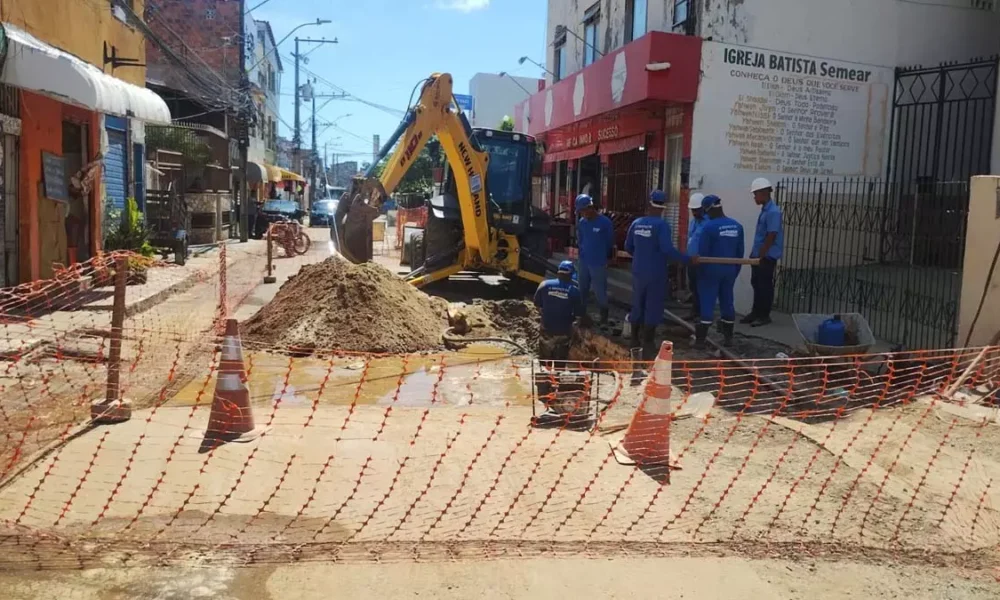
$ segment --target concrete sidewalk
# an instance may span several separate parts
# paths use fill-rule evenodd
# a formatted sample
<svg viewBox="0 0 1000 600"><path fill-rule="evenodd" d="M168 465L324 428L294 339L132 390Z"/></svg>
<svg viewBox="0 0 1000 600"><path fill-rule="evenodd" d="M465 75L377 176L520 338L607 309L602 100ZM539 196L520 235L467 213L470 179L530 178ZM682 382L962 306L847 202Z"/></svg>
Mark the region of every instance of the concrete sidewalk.
<svg viewBox="0 0 1000 600"><path fill-rule="evenodd" d="M30 352L45 343L74 330L108 327L113 303L113 287L80 292L88 297L83 304L56 311L34 318L28 316L10 318L2 326L0 337L0 359L9 359ZM148 271L146 284L126 287L126 318L130 318L150 310L171 298L186 291L218 274L220 265L220 246L193 249L192 255L184 266L170 265L154 267ZM252 240L247 243L227 242L227 268L265 252L265 241Z"/></svg>
<svg viewBox="0 0 1000 600"><path fill-rule="evenodd" d="M772 323L766 326L754 327L737 323L736 331L744 336L760 338L774 342L802 352L806 352L802 338L795 326L790 314L774 311L772 315ZM627 304L631 304L632 275L628 267L620 268L614 267L609 269L608 281L609 285L609 294L613 300ZM688 314L691 308L672 299L668 303L668 311L682 318ZM893 345L880 339L870 351L877 352L889 351ZM560 253L553 253L553 261L574 260L568 254Z"/></svg>

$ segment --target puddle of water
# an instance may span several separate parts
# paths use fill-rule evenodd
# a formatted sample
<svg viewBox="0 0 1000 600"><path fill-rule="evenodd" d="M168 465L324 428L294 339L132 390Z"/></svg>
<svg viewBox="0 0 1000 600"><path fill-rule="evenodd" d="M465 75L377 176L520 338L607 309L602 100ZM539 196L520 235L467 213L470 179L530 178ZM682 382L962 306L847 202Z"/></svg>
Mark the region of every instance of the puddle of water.
<svg viewBox="0 0 1000 600"><path fill-rule="evenodd" d="M248 379L252 404L285 407L308 407L318 399L319 404L346 405L394 405L412 407L451 405L527 405L530 401L530 387L525 383L531 378L516 367L514 359L508 359L504 349L482 344L474 344L460 351L431 355L393 356L368 359L349 357L329 359L297 358L263 352L246 352ZM188 383L168 402L167 406L211 405L217 377L198 377Z"/></svg>

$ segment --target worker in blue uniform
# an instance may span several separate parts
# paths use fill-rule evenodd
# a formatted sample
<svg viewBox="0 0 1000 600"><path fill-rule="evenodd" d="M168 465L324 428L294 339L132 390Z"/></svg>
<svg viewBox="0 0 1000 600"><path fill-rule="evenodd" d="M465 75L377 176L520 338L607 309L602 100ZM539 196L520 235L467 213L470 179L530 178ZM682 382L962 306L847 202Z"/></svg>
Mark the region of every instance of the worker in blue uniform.
<svg viewBox="0 0 1000 600"><path fill-rule="evenodd" d="M579 289L573 281L574 266L572 261L564 260L558 267L557 278L544 281L539 285L534 296L534 303L541 311L541 336L539 344L539 359L550 366L555 361L564 361L568 359L572 328L575 320L584 315L582 298Z"/></svg>
<svg viewBox="0 0 1000 600"><path fill-rule="evenodd" d="M696 254L698 250L698 242L705 219L702 204L705 194L695 193L689 197L689 209L691 213L688 226L687 247L689 254ZM689 289L691 293L692 312L689 318L691 320L697 320L700 316L697 287L697 268L694 264L687 268Z"/></svg>
<svg viewBox="0 0 1000 600"><path fill-rule="evenodd" d="M580 216L576 231L579 258L578 275L581 296L585 309L588 302L591 290L595 293L600 314L600 321L602 325L607 323L609 310L608 293L608 262L614 251L614 227L612 221L606 216L598 212L592 198L586 194L581 194L575 201L576 213Z"/></svg>
<svg viewBox="0 0 1000 600"><path fill-rule="evenodd" d="M656 349L654 344L656 328L662 320L669 288L668 275L668 262L680 262L686 265L690 263L690 258L677 250L673 243L670 227L662 215L667 199L663 191L656 190L651 193L646 216L638 218L631 224L626 238L625 249L632 257L632 305L629 317L632 329L631 337L632 347L641 347L644 362L655 359Z"/></svg>
<svg viewBox="0 0 1000 600"><path fill-rule="evenodd" d="M772 196L772 184L766 178L757 178L752 182L751 191L755 203L761 208L757 221L750 257L759 259L759 264L752 267L751 283L753 290L753 306L751 311L741 322L756 327L767 325L772 322L770 314L773 306L775 291L775 274L778 261L782 258L784 241L782 213Z"/></svg>
<svg viewBox="0 0 1000 600"><path fill-rule="evenodd" d="M744 230L740 223L724 214L721 198L711 194L703 199L702 204L706 217L701 233L696 257L692 260L698 265L698 287L700 307L700 320L696 327L695 347L704 347L709 329L714 321L716 301L720 304L721 328L727 346L732 344L735 322L734 286L741 267L737 264L708 264L702 261L706 258L742 259L744 255Z"/></svg>

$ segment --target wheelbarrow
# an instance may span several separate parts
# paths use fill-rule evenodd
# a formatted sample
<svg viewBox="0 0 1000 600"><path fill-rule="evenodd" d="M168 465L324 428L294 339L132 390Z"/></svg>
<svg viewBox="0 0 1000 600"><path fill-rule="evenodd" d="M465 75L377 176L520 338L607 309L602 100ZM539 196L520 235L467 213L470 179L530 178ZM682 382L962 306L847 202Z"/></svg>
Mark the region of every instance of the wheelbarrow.
<svg viewBox="0 0 1000 600"><path fill-rule="evenodd" d="M825 396L841 397L845 398L851 394L850 389L857 388L858 368L854 359L849 357L866 354L876 344L876 340L866 319L859 313L837 313L845 326L845 346L831 346L820 344L817 339L820 326L824 321L834 318L834 314L792 314L793 322L804 343L806 349L810 355L821 358L814 365L826 371Z"/></svg>

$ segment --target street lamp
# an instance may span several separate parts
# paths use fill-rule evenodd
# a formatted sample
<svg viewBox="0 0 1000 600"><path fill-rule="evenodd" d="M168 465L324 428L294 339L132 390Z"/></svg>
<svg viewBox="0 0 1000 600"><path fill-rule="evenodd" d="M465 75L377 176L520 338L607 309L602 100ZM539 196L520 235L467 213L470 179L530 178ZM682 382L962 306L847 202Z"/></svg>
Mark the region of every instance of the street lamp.
<svg viewBox="0 0 1000 600"><path fill-rule="evenodd" d="M552 76L553 78L558 79L555 74L550 71L544 66L527 56L523 56L518 61L521 66L526 62L530 62L538 67L543 71L548 74Z"/></svg>
<svg viewBox="0 0 1000 600"><path fill-rule="evenodd" d="M268 54L271 52L276 52L278 47L290 37L298 30L307 26L318 26L332 23L331 20L317 18L314 22L309 22L301 24L292 29L288 34L275 44L271 51L267 53L255 64L247 70L248 73L252 71L263 63L268 58ZM337 43L336 39L331 43Z"/></svg>
<svg viewBox="0 0 1000 600"><path fill-rule="evenodd" d="M502 77L506 77L510 79L515 85L521 89L530 97L532 93L520 84L515 78L505 71L502 71L498 74Z"/></svg>
<svg viewBox="0 0 1000 600"><path fill-rule="evenodd" d="M604 54L594 46L581 37L574 31L563 25L557 25L555 31L555 38L557 39L563 37L568 33L580 41L586 46L589 46L599 57L603 57Z"/></svg>

